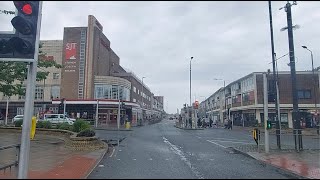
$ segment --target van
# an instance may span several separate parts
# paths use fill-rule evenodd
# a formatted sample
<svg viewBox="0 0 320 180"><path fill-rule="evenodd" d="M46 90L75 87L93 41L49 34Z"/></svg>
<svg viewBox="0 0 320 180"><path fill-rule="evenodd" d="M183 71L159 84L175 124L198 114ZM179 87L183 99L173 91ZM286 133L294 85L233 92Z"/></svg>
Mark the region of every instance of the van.
<svg viewBox="0 0 320 180"><path fill-rule="evenodd" d="M72 125L74 123L75 119L71 118L70 119L67 115L61 114L44 114L44 119L42 120L47 121L48 121L52 123L52 124L63 123L67 122L68 124Z"/></svg>

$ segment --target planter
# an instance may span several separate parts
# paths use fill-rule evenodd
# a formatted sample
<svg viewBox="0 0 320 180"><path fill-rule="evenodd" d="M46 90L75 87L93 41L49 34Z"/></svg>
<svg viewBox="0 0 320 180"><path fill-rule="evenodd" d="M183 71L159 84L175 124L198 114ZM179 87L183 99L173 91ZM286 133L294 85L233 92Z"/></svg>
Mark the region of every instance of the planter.
<svg viewBox="0 0 320 180"><path fill-rule="evenodd" d="M102 141L97 137L96 136L92 137L76 137L77 133L66 130L52 129L37 128L36 130L36 134L40 134L58 136L62 137L65 142L65 146L73 150L83 151L87 150L91 150L102 149L107 147L107 144ZM0 127L0 134L1 132L14 133L21 133L23 128L19 127Z"/></svg>

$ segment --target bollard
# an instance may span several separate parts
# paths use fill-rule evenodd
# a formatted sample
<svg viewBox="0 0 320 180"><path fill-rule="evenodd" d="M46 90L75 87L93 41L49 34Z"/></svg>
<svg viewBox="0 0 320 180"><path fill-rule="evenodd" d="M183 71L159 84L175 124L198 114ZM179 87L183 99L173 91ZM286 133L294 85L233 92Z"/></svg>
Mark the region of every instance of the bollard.
<svg viewBox="0 0 320 180"><path fill-rule="evenodd" d="M33 140L35 135L36 127L36 117L34 116L33 115L32 119L30 131L31 132L30 135L30 139Z"/></svg>
<svg viewBox="0 0 320 180"><path fill-rule="evenodd" d="M125 129L130 129L130 122L127 122L125 126L127 128Z"/></svg>

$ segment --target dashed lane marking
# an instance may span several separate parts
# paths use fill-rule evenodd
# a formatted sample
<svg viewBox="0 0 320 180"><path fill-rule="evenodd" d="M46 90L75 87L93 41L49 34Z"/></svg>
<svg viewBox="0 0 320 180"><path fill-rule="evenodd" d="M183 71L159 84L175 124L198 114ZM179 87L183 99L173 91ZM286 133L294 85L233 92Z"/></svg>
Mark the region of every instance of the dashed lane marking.
<svg viewBox="0 0 320 180"><path fill-rule="evenodd" d="M206 140L209 142L224 148L228 148L220 144L214 142L210 140Z"/></svg>

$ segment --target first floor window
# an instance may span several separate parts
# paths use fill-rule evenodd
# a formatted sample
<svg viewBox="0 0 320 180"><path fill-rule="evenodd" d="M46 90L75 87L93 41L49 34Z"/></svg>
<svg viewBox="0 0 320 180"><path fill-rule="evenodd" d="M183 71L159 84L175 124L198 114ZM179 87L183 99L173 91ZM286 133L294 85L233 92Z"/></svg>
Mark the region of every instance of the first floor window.
<svg viewBox="0 0 320 180"><path fill-rule="evenodd" d="M35 100L42 100L43 98L43 96L44 90L42 86L36 86L35 91Z"/></svg>

